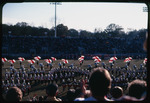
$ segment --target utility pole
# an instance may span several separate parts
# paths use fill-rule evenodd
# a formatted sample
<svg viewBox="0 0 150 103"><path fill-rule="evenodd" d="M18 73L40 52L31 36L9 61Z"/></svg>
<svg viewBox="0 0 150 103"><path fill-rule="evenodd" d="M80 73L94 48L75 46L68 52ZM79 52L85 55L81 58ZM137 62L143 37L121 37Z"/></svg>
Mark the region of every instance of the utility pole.
<svg viewBox="0 0 150 103"><path fill-rule="evenodd" d="M57 5L61 5L61 3L59 2L51 2L53 3L49 3L55 5L55 39L57 36L57 31L56 22L57 18L56 13L57 9L56 11L57 7Z"/></svg>

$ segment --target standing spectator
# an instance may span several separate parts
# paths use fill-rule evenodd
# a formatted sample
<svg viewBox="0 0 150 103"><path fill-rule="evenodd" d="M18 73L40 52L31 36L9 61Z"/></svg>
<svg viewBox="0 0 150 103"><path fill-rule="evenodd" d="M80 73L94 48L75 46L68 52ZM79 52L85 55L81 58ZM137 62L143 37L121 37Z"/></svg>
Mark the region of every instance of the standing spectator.
<svg viewBox="0 0 150 103"><path fill-rule="evenodd" d="M61 99L57 98L56 97L58 93L58 85L56 84L49 84L46 88L46 93L48 96L46 100L47 101L61 101Z"/></svg>
<svg viewBox="0 0 150 103"><path fill-rule="evenodd" d="M15 102L23 101L22 100L22 95L23 97L22 92L18 87L11 87L8 91L6 95L6 101Z"/></svg>

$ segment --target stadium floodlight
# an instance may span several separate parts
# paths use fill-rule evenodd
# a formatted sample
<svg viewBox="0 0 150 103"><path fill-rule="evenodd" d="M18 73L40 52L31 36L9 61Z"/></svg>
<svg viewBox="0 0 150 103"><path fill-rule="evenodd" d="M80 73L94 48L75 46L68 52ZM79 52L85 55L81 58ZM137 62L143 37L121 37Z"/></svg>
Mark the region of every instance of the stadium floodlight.
<svg viewBox="0 0 150 103"><path fill-rule="evenodd" d="M143 7L143 12L148 12L148 8L147 7Z"/></svg>
<svg viewBox="0 0 150 103"><path fill-rule="evenodd" d="M57 33L56 26L56 7L57 5L61 5L61 3L59 2L51 2L50 4L56 5L55 6L55 37L57 37Z"/></svg>

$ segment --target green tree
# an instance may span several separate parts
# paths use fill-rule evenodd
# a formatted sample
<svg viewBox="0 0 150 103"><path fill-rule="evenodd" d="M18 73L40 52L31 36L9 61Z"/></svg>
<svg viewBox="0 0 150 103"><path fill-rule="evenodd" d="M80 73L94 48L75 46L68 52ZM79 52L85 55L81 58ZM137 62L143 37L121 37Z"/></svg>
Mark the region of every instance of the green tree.
<svg viewBox="0 0 150 103"><path fill-rule="evenodd" d="M108 34L110 35L108 36L115 37L120 37L125 34L122 27L113 23L111 24L109 24L104 31Z"/></svg>
<svg viewBox="0 0 150 103"><path fill-rule="evenodd" d="M64 24L61 24L57 25L57 36L66 36L68 32L68 27L63 25Z"/></svg>
<svg viewBox="0 0 150 103"><path fill-rule="evenodd" d="M78 37L78 31L74 29L69 29L68 32L68 36L73 37Z"/></svg>

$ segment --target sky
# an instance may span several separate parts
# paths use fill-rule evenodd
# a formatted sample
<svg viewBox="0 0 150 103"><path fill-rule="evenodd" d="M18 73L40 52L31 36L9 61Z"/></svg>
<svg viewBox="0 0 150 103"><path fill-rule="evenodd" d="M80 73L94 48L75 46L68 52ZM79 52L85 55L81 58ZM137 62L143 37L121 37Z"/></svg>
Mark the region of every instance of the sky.
<svg viewBox="0 0 150 103"><path fill-rule="evenodd" d="M148 16L148 12L143 12L143 7L147 7L146 4L142 3L112 3L92 2L61 2L56 8L57 22L56 20L57 24L56 25L60 24L64 24L66 26L70 29L75 29L79 31L82 30L93 32L95 28L103 30L106 29L107 26L112 23L116 24L124 28L124 31L127 32L128 30L132 30L137 29L135 30L144 29L142 28L147 29ZM49 2L24 2L22 3L7 3L3 6L2 15L2 23L5 24L10 24L14 25L18 22L25 22L29 24L30 26L34 26L37 27L42 26L50 29L55 26L55 5Z"/></svg>

